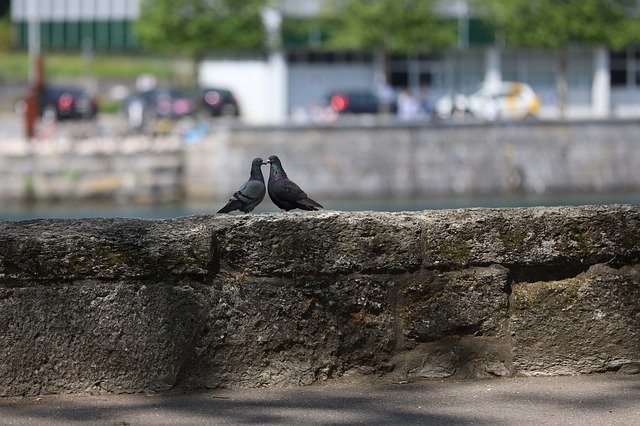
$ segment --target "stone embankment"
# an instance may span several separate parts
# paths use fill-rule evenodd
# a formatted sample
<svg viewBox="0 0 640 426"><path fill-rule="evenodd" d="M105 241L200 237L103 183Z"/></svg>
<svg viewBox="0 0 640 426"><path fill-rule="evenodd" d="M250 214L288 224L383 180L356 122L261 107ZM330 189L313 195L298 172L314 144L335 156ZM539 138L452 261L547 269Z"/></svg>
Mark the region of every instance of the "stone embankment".
<svg viewBox="0 0 640 426"><path fill-rule="evenodd" d="M381 375L395 382L423 378L577 374L610 371L638 373L640 362L640 206L589 206L577 207L428 211L411 213L331 212L220 216L195 216L169 220L103 219L0 222L0 396L77 392L132 392L225 387L302 385L346 375Z"/></svg>
<svg viewBox="0 0 640 426"><path fill-rule="evenodd" d="M309 193L323 198L418 197L452 195L591 193L640 190L640 151L636 148L640 125L638 120L585 122L535 122L455 125L439 124L400 124L253 127L218 125L209 134L187 144L178 137L129 136L121 138L106 137L42 139L28 143L19 139L0 141L0 201L81 201L89 199L144 203L175 201L225 201L248 176L251 158L279 154L289 175Z"/></svg>

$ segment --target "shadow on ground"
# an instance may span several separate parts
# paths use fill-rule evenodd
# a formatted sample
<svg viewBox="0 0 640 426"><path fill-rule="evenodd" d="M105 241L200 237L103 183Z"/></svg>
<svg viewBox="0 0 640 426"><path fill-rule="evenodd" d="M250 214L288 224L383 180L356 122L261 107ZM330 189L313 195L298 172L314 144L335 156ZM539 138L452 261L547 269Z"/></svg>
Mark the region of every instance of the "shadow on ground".
<svg viewBox="0 0 640 426"><path fill-rule="evenodd" d="M104 424L190 424L295 423L442 424L493 423L571 423L575 424L616 423L632 423L640 418L640 375L628 376L607 374L578 377L524 378L465 381L424 381L406 384L370 383L334 383L308 387L273 389L223 390L192 394L112 395L73 395L0 399L0 416L5 424L65 424L93 422Z"/></svg>

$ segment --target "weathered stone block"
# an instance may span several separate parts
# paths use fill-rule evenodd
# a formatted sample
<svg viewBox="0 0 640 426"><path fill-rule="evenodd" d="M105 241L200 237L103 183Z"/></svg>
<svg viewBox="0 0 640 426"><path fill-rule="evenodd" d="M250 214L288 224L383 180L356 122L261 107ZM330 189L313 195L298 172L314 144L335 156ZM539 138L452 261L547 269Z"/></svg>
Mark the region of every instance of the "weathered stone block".
<svg viewBox="0 0 640 426"><path fill-rule="evenodd" d="M559 281L528 283L518 283L513 290L513 305L510 323L515 367L519 373L530 375L575 374L615 370L625 364L640 362L640 266L626 267L618 270L602 265L596 265L577 277Z"/></svg>
<svg viewBox="0 0 640 426"><path fill-rule="evenodd" d="M476 338L468 336L464 337L448 337L435 342L421 343L409 350L397 353L390 359L390 364L394 366L393 370L389 375L389 379L399 381L423 378L443 378L452 376L472 378L483 378L509 376L514 372L510 347L508 339L500 338Z"/></svg>
<svg viewBox="0 0 640 426"><path fill-rule="evenodd" d="M460 271L444 272L431 272L416 274L408 279L409 283L400 291L400 310L406 337L422 342L437 340L449 335L504 335L508 311L508 269L497 265L484 268L475 267Z"/></svg>
<svg viewBox="0 0 640 426"><path fill-rule="evenodd" d="M209 275L212 259L212 235L210 222L204 218L193 217L177 220L157 221L136 219L124 220L98 219L66 220L44 220L21 222L0 222L0 286L22 286L43 283L71 283L78 280L91 279L106 280L114 282L147 283L169 282L174 283L195 281L204 282Z"/></svg>
<svg viewBox="0 0 640 426"><path fill-rule="evenodd" d="M394 350L396 329L394 312L389 300L388 276L353 275L331 278L322 277L270 278L240 276L215 280L215 299L210 312L209 334L205 335L198 349L198 363L189 382L190 386L216 387L220 386L233 387L264 385L286 385L310 383L321 378L336 376L354 367L364 365L375 368L387 359Z"/></svg>
<svg viewBox="0 0 640 426"><path fill-rule="evenodd" d="M394 273L418 268L422 262L419 236L420 227L413 215L398 213L383 213L371 214L354 212L349 214L333 212L319 212L303 214L294 213L223 219L218 223L217 236L222 268L258 276L291 276L315 274L329 275L353 272L374 273Z"/></svg>
<svg viewBox="0 0 640 426"><path fill-rule="evenodd" d="M0 290L0 396L96 391L121 392L139 392L147 390L167 390L175 385L184 366L192 360L196 341L200 340L206 321L207 290L200 291L190 287L176 287L165 285L139 286L88 283L82 286L41 286Z"/></svg>
<svg viewBox="0 0 640 426"><path fill-rule="evenodd" d="M529 268L525 273L542 276L560 274L564 271L574 275L592 264L609 262L615 259L620 262L640 262L640 246L634 233L640 226L640 210L631 206L590 206L586 208L563 207L549 208L545 207L509 209L468 209L434 213L426 216L422 222L422 235L424 250L424 267L436 267L459 268L469 265L487 265L495 263L518 268ZM545 272L544 265L550 267ZM533 279L524 277L528 281Z"/></svg>

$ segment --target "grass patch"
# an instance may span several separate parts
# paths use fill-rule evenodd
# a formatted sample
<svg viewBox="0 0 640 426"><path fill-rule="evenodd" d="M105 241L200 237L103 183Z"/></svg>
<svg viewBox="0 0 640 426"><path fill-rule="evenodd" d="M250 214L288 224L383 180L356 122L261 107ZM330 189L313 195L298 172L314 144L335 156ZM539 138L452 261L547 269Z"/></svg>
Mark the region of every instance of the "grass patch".
<svg viewBox="0 0 640 426"><path fill-rule="evenodd" d="M172 79L181 73L176 64L185 62L183 60L177 61L166 58L122 55L96 54L91 61L87 61L80 53L73 54L69 53L45 53L44 59L46 76L75 78L90 75L100 78L127 79L135 79L139 74L148 73L156 75L159 79L166 80ZM0 77L10 79L26 79L28 75L29 61L27 52L6 52L0 52Z"/></svg>
<svg viewBox="0 0 640 426"><path fill-rule="evenodd" d="M99 112L102 114L117 114L120 110L122 105L121 101L109 99L105 99L101 98L99 102Z"/></svg>

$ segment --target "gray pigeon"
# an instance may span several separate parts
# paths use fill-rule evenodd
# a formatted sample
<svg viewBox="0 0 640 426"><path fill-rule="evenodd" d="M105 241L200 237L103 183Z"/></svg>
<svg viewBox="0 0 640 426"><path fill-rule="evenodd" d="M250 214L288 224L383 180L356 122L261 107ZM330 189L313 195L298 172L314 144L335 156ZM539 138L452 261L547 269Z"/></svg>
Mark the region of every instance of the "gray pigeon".
<svg viewBox="0 0 640 426"><path fill-rule="evenodd" d="M296 184L288 178L282 166L280 159L276 156L272 154L267 161L270 165L270 172L268 184L268 192L271 199L276 206L286 211L298 208L305 210L317 210L324 207L308 197L306 193Z"/></svg>
<svg viewBox="0 0 640 426"><path fill-rule="evenodd" d="M254 158L251 165L250 178L243 186L230 197L229 202L217 213L228 213L232 211L237 210L247 213L253 210L264 198L266 190L261 166L266 163L260 158Z"/></svg>

